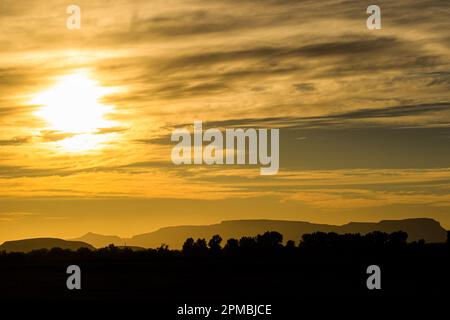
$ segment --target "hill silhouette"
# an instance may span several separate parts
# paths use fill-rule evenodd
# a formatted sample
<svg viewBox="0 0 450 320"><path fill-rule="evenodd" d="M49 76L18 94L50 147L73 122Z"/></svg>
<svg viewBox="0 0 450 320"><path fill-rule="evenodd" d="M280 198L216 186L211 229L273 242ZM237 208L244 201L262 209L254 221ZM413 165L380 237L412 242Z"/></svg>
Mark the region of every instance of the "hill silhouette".
<svg viewBox="0 0 450 320"><path fill-rule="evenodd" d="M270 231L252 237L248 236L225 240L217 234L209 238L187 238L182 245L182 250L174 250L164 246L154 249L134 250L127 247L122 248L112 245L96 250L81 248L75 251L58 249L33 251L28 253L10 253L0 252L0 300L7 298L23 301L27 299L50 299L54 301L105 301L126 303L139 301L152 302L154 307L169 304L170 309L181 301L201 301L205 303L222 303L226 301L245 301L252 299L274 303L285 303L292 308L306 297L384 297L391 300L395 297L409 297L448 296L450 283L450 231L447 243L427 243L423 241L408 241L408 233L401 231L386 233L377 231L364 234L343 234L319 232L304 234L301 239L285 241L283 235L275 231ZM66 267L76 262L83 271L83 290L72 292L66 288ZM372 290L367 285L368 274L366 270L373 265L379 266L382 273L381 290Z"/></svg>
<svg viewBox="0 0 450 320"><path fill-rule="evenodd" d="M28 239L12 241L7 241L0 245L0 251L11 252L30 252L34 250L45 249L60 248L62 249L77 250L81 248L95 249L93 246L87 243L79 241L70 241L54 238L36 238L32 239Z"/></svg>
<svg viewBox="0 0 450 320"><path fill-rule="evenodd" d="M121 238L113 236L106 236L90 233L74 240L87 242L98 248L109 244L137 246L147 248L158 248L162 243L166 244L171 248L181 248L186 238L209 238L218 233L223 239L238 238L245 236L253 236L269 231L276 231L283 234L285 240L298 240L305 234L317 232L334 232L338 234L352 233L366 234L375 231L390 233L397 231L403 231L409 234L408 241L417 241L422 239L429 243L446 242L447 232L436 220L425 218L414 218L416 219L392 220L385 220L373 223L365 222L353 222L340 226L335 225L317 224L300 221L268 220L236 220L224 221L218 224L195 226L179 226L165 227L155 231L134 236L130 238Z"/></svg>
<svg viewBox="0 0 450 320"><path fill-rule="evenodd" d="M111 244L112 244L116 246L120 246L124 245L126 240L114 235L103 235L90 232L89 232L81 237L73 239L69 239L69 240L74 241L80 241L88 243L92 245L97 248L105 247Z"/></svg>

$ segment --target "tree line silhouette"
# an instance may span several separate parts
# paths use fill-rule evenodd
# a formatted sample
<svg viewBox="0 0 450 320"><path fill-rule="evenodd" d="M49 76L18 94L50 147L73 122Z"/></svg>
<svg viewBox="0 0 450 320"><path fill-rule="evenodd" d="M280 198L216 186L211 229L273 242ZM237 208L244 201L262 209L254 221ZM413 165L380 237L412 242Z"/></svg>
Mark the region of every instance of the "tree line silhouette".
<svg viewBox="0 0 450 320"><path fill-rule="evenodd" d="M304 297L328 295L339 296L348 294L357 296L374 294L366 288L367 267L374 264L380 266L382 273L382 295L448 295L450 285L450 240L445 243L408 242L406 232L355 234L342 234L318 232L304 235L296 241L291 240L285 241L280 233L272 231L259 235L223 240L219 234L207 239L187 238L181 249L171 249L166 245L150 249L110 246L94 250L83 248L73 251L57 248L36 250L28 253L0 253L0 298L17 298L86 299L90 301L106 299L123 299L166 302L194 300L220 302L236 299L246 302L250 297L256 301L287 301ZM82 273L83 288L77 295L66 288L66 267L74 264L80 266Z"/></svg>
<svg viewBox="0 0 450 320"><path fill-rule="evenodd" d="M274 255L292 257L310 255L333 255L349 253L356 254L362 254L387 253L395 251L401 251L410 253L428 251L437 251L449 252L450 244L450 231L446 244L427 243L423 240L408 242L408 233L401 231L386 233L377 231L365 234L344 234L317 232L303 235L298 243L292 240L283 243L283 236L278 232L272 230L256 236L245 236L238 239L230 238L225 243L220 235L214 235L208 240L201 238L187 238L180 250L172 249L164 244L157 248L143 249L145 248L118 247L112 244L106 247L93 250L86 248L81 248L75 251L58 248L34 250L28 253L16 252L0 252L0 261L51 258L105 258L116 259L133 258L195 258L218 257L236 257L243 258L247 257L264 256L270 257Z"/></svg>

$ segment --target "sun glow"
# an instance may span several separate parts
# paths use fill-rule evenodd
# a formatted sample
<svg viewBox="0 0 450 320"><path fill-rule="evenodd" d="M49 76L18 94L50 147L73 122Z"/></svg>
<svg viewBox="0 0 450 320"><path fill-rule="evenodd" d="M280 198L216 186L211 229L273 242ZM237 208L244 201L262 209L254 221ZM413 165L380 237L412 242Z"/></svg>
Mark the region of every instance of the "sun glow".
<svg viewBox="0 0 450 320"><path fill-rule="evenodd" d="M116 91L113 89L99 86L96 81L92 80L85 71L83 71L61 77L53 87L45 91L38 93L30 103L41 106L34 114L44 120L48 126L45 130L67 135L68 137L52 142L64 150L64 151L75 152L97 149L110 138L110 134L98 134L100 129L109 128L117 126L117 122L106 119L107 115L113 112L113 107L101 103L100 99L106 95Z"/></svg>

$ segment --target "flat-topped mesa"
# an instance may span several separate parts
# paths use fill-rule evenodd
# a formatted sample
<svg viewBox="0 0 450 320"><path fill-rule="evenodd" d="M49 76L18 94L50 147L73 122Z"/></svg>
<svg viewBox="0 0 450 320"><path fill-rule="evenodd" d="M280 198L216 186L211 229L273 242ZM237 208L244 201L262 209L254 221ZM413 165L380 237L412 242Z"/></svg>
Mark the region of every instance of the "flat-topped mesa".
<svg viewBox="0 0 450 320"><path fill-rule="evenodd" d="M350 223L340 226L297 221L273 220L232 220L210 225L184 226L165 227L149 233L137 235L127 240L127 244L145 247L157 247L162 243L166 243L172 248L180 248L186 239L190 237L195 238L201 238L210 239L213 235L218 234L225 240L232 238L239 238L245 236L255 236L258 234L262 234L267 231L276 231L282 234L284 241L293 240L296 242L300 241L302 235L315 232L335 232L339 234L352 233L357 233L364 234L375 231L390 233L397 231L403 231L408 233L408 242L417 241L423 239L427 242L445 242L447 238L447 232L436 220L424 218L417 219L393 220L384 220L379 222L359 223L361 222Z"/></svg>

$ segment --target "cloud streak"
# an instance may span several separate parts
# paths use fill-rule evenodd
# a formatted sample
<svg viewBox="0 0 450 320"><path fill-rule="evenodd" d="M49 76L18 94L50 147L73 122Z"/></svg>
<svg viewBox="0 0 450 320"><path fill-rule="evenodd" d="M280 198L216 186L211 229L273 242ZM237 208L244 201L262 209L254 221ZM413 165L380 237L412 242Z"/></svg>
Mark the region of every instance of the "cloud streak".
<svg viewBox="0 0 450 320"><path fill-rule="evenodd" d="M431 0L380 1L383 28L372 32L365 29L367 2L342 0L312 1L284 0L187 0L168 3L164 0L77 1L82 10L82 29L75 32L66 29L66 1L29 2L2 0L0 4L0 20L3 27L0 39L0 197L13 201L11 207L0 207L0 212L16 212L23 205L13 199L107 199L107 208L115 210L112 199L166 199L167 203L181 197L185 200L247 202L267 215L265 199L273 199L271 210L281 206L292 212L307 211L376 212L381 206L396 207L389 212L416 212L449 213L448 141L450 126L450 50L448 1ZM175 167L170 160L171 143L169 139L172 129L192 125L194 120L202 120L206 127L281 127L281 172L273 178L260 177L254 167ZM101 103L113 106L116 111L107 118L118 123L91 133L94 138L113 137L93 152L67 153L57 145L80 136L53 130L34 112L41 107L29 103L35 95L53 86L59 77L81 70L89 70L100 86L119 89L101 98ZM46 217L56 217L56 207L49 206Z"/></svg>

